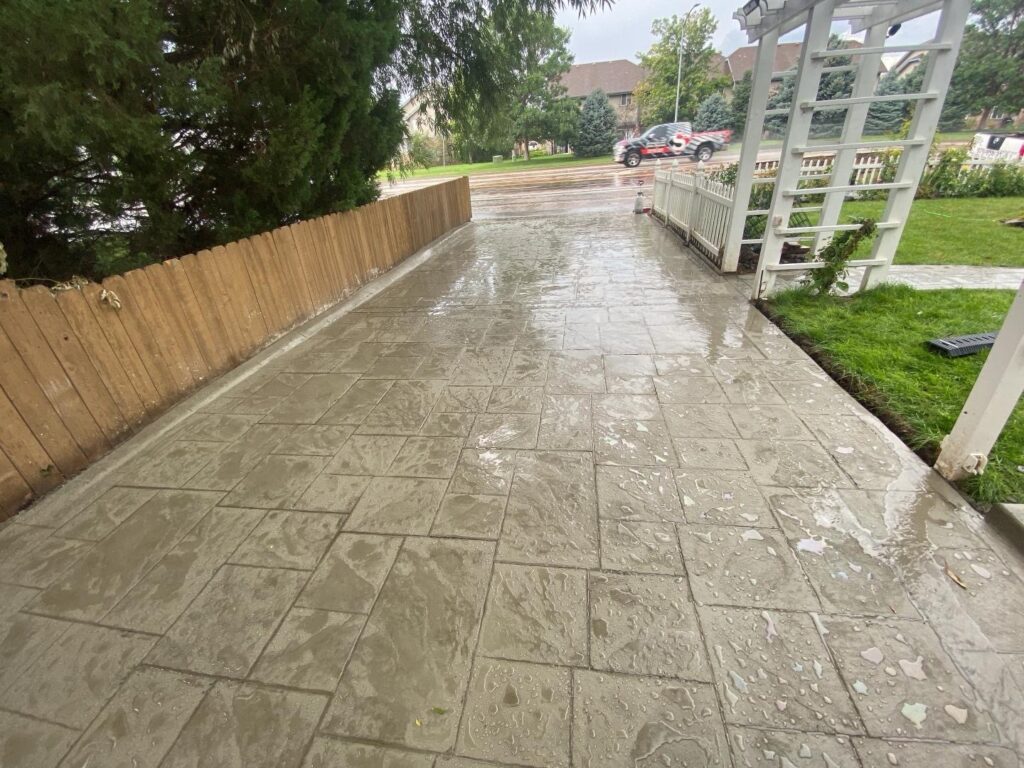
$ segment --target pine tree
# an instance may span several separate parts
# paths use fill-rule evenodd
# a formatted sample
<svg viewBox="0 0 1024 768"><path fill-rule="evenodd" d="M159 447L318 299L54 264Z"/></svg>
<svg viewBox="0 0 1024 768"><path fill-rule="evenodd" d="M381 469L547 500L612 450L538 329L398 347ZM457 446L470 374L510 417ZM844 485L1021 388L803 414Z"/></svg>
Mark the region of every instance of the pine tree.
<svg viewBox="0 0 1024 768"><path fill-rule="evenodd" d="M908 102L894 101L872 103L869 109L865 124L865 133L872 134L895 133L900 129L908 114ZM893 73L888 73L881 79L876 90L876 95L892 95L905 93L905 81Z"/></svg>
<svg viewBox="0 0 1024 768"><path fill-rule="evenodd" d="M585 100L580 114L578 132L573 148L574 154L579 157L591 157L609 155L618 134L616 113L604 92L599 89L592 92Z"/></svg>
<svg viewBox="0 0 1024 768"><path fill-rule="evenodd" d="M707 97L700 105L695 116L693 125L694 129L700 131L730 129L732 125L733 114L727 101L719 92Z"/></svg>
<svg viewBox="0 0 1024 768"><path fill-rule="evenodd" d="M398 93L446 93L458 103L487 106L504 98L515 78L499 51L524 50L536 18L552 19L558 6L593 11L602 0L470 0L227 2L223 0L6 0L0 4L0 200L0 236L7 251L9 276L65 279L74 274L95 277L235 239L286 223L366 203L378 195L377 173L394 158L406 133ZM452 102L432 102L440 122L446 122Z"/></svg>
<svg viewBox="0 0 1024 768"><path fill-rule="evenodd" d="M752 70L747 70L741 79L734 85L732 98L730 106L732 113L732 124L734 131L740 132L744 131L752 88Z"/></svg>

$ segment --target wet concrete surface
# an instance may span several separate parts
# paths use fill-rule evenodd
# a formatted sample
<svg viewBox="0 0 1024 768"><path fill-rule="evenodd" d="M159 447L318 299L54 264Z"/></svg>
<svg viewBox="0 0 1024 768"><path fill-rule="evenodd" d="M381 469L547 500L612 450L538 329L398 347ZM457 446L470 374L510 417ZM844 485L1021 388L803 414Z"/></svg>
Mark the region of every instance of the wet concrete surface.
<svg viewBox="0 0 1024 768"><path fill-rule="evenodd" d="M478 220L448 238L430 260L218 396L81 495L59 493L0 528L0 766L17 768L116 766L368 767L605 766L1016 767L1024 739L1024 558L913 454L747 303L743 284L717 277L653 221L623 211L631 176L597 196L605 211L543 205L527 181L507 209L482 202Z"/></svg>

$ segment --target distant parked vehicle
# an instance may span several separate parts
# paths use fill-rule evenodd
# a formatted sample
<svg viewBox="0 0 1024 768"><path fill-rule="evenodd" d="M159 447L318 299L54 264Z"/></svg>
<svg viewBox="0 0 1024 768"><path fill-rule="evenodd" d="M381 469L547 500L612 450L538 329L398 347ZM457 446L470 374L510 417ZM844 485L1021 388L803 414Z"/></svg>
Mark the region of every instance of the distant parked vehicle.
<svg viewBox="0 0 1024 768"><path fill-rule="evenodd" d="M986 161L1024 162L1024 133L1001 133L977 132L974 137L970 151L970 159Z"/></svg>
<svg viewBox="0 0 1024 768"><path fill-rule="evenodd" d="M644 158L690 158L696 161L709 161L716 151L720 151L726 147L731 137L731 130L695 132L690 122L656 124L639 137L620 141L613 148L613 159L631 168L637 167Z"/></svg>

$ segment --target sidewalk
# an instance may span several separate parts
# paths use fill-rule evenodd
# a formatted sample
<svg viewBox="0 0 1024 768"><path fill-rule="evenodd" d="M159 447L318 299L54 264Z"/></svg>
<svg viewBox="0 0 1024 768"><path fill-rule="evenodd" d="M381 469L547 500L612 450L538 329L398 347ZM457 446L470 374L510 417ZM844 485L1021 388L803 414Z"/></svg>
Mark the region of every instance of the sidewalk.
<svg viewBox="0 0 1024 768"><path fill-rule="evenodd" d="M82 493L90 473L0 528L0 763L19 768L132 766L474 768L485 766L905 766L1016 766L1024 743L1024 559L938 477L746 302L742 284L716 277L646 216L576 214L472 223L447 239L434 256L363 305L280 354L149 444Z"/></svg>

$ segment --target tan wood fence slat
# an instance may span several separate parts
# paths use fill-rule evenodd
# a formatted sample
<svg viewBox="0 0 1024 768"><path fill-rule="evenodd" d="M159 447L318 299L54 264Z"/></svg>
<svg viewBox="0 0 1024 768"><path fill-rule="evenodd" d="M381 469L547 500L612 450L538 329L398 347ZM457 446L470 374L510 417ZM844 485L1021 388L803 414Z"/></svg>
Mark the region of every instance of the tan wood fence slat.
<svg viewBox="0 0 1024 768"><path fill-rule="evenodd" d="M109 447L109 443L26 308L19 291L13 289L0 292L0 324L34 378L36 385L50 401L82 452L90 459L99 458Z"/></svg>
<svg viewBox="0 0 1024 768"><path fill-rule="evenodd" d="M56 294L55 301L63 316L106 387L126 424L130 427L138 426L145 418L146 408L127 371L125 365L113 348L89 306L86 290L62 291Z"/></svg>
<svg viewBox="0 0 1024 768"><path fill-rule="evenodd" d="M161 262L147 267L142 271L149 280L155 299L166 323L166 330L169 331L195 384L201 383L209 377L210 371L197 341L190 322L183 309L184 297L180 295L168 269Z"/></svg>
<svg viewBox="0 0 1024 768"><path fill-rule="evenodd" d="M189 275L194 288L200 282L206 284L209 297L209 306L213 308L220 320L224 340L230 353L230 359L234 363L244 359L245 341L228 294L230 290L218 268L218 253L211 250L203 250L194 255L197 261L196 270L199 274L197 281L193 281L191 271Z"/></svg>
<svg viewBox="0 0 1024 768"><path fill-rule="evenodd" d="M0 521L4 520L27 503L32 497L33 491L15 467L2 448L0 448Z"/></svg>
<svg viewBox="0 0 1024 768"><path fill-rule="evenodd" d="M226 309L222 306L215 286L218 282L209 271L203 256L206 251L199 254L190 254L179 259L181 266L196 299L199 311L204 317L213 345L211 352L215 357L217 370L224 370L240 359L225 316Z"/></svg>
<svg viewBox="0 0 1024 768"><path fill-rule="evenodd" d="M241 362L280 333L328 309L379 274L386 271L471 215L468 180L462 178L338 213L296 223L229 244L57 292L41 287L19 289L10 281L0 281L0 520L88 465L119 440L209 378Z"/></svg>
<svg viewBox="0 0 1024 768"><path fill-rule="evenodd" d="M158 398L157 409L162 409L174 401L177 391L174 377L143 317L143 309L138 305L136 297L124 276L113 276L105 279L102 284L105 289L114 293L118 297L120 304L117 314L124 330L155 388Z"/></svg>
<svg viewBox="0 0 1024 768"><path fill-rule="evenodd" d="M7 395L4 389L0 389L0 447L10 460L15 468L34 493L41 494L54 487L63 481L62 469L55 466L50 450L53 440L34 433L31 424L27 423L15 405ZM81 467L85 461L85 456L78 452L76 459ZM60 457L68 473L75 471L65 461ZM0 330L0 348L7 338ZM20 399L24 405L27 399L23 393ZM55 411L52 418L56 418Z"/></svg>
<svg viewBox="0 0 1024 768"><path fill-rule="evenodd" d="M256 250L254 239L250 238L236 243L243 253L243 263L245 267L254 292L256 301L265 324L267 334L273 334L279 331L284 325L284 321L280 315L278 304L271 288L273 284L272 279L267 270L267 265L262 253Z"/></svg>
<svg viewBox="0 0 1024 768"><path fill-rule="evenodd" d="M137 308L139 324L146 331L151 352L159 356L170 376L172 399L190 390L195 382L179 341L171 327L169 318L165 316L162 304L157 298L145 269L126 272L124 278L129 288L128 294L129 304Z"/></svg>
<svg viewBox="0 0 1024 768"><path fill-rule="evenodd" d="M157 411L161 399L161 395L121 320L120 311L115 305L116 294L108 294L105 301L103 297L106 288L98 284L87 284L80 289L87 308L106 339L114 355L123 368L146 411Z"/></svg>
<svg viewBox="0 0 1024 768"><path fill-rule="evenodd" d="M108 441L112 444L128 429L128 425L78 337L68 324L49 290L40 285L21 291L21 298L86 407Z"/></svg>
<svg viewBox="0 0 1024 768"><path fill-rule="evenodd" d="M63 474L70 476L84 467L88 460L61 418L56 409L39 386L5 332L0 328L0 358L5 362L0 367L0 385L53 463Z"/></svg>
<svg viewBox="0 0 1024 768"><path fill-rule="evenodd" d="M218 331L211 328L207 315L203 313L199 302L180 259L169 259L161 264L171 286L184 322L192 333L197 349L205 367L205 371L208 378L227 369L227 357L220 348L221 343Z"/></svg>
<svg viewBox="0 0 1024 768"><path fill-rule="evenodd" d="M256 298L249 273L244 260L244 253L238 243L228 243L223 249L230 271L233 290L232 294L236 301L241 325L249 345L248 352L260 347L264 342L268 334L268 328Z"/></svg>

